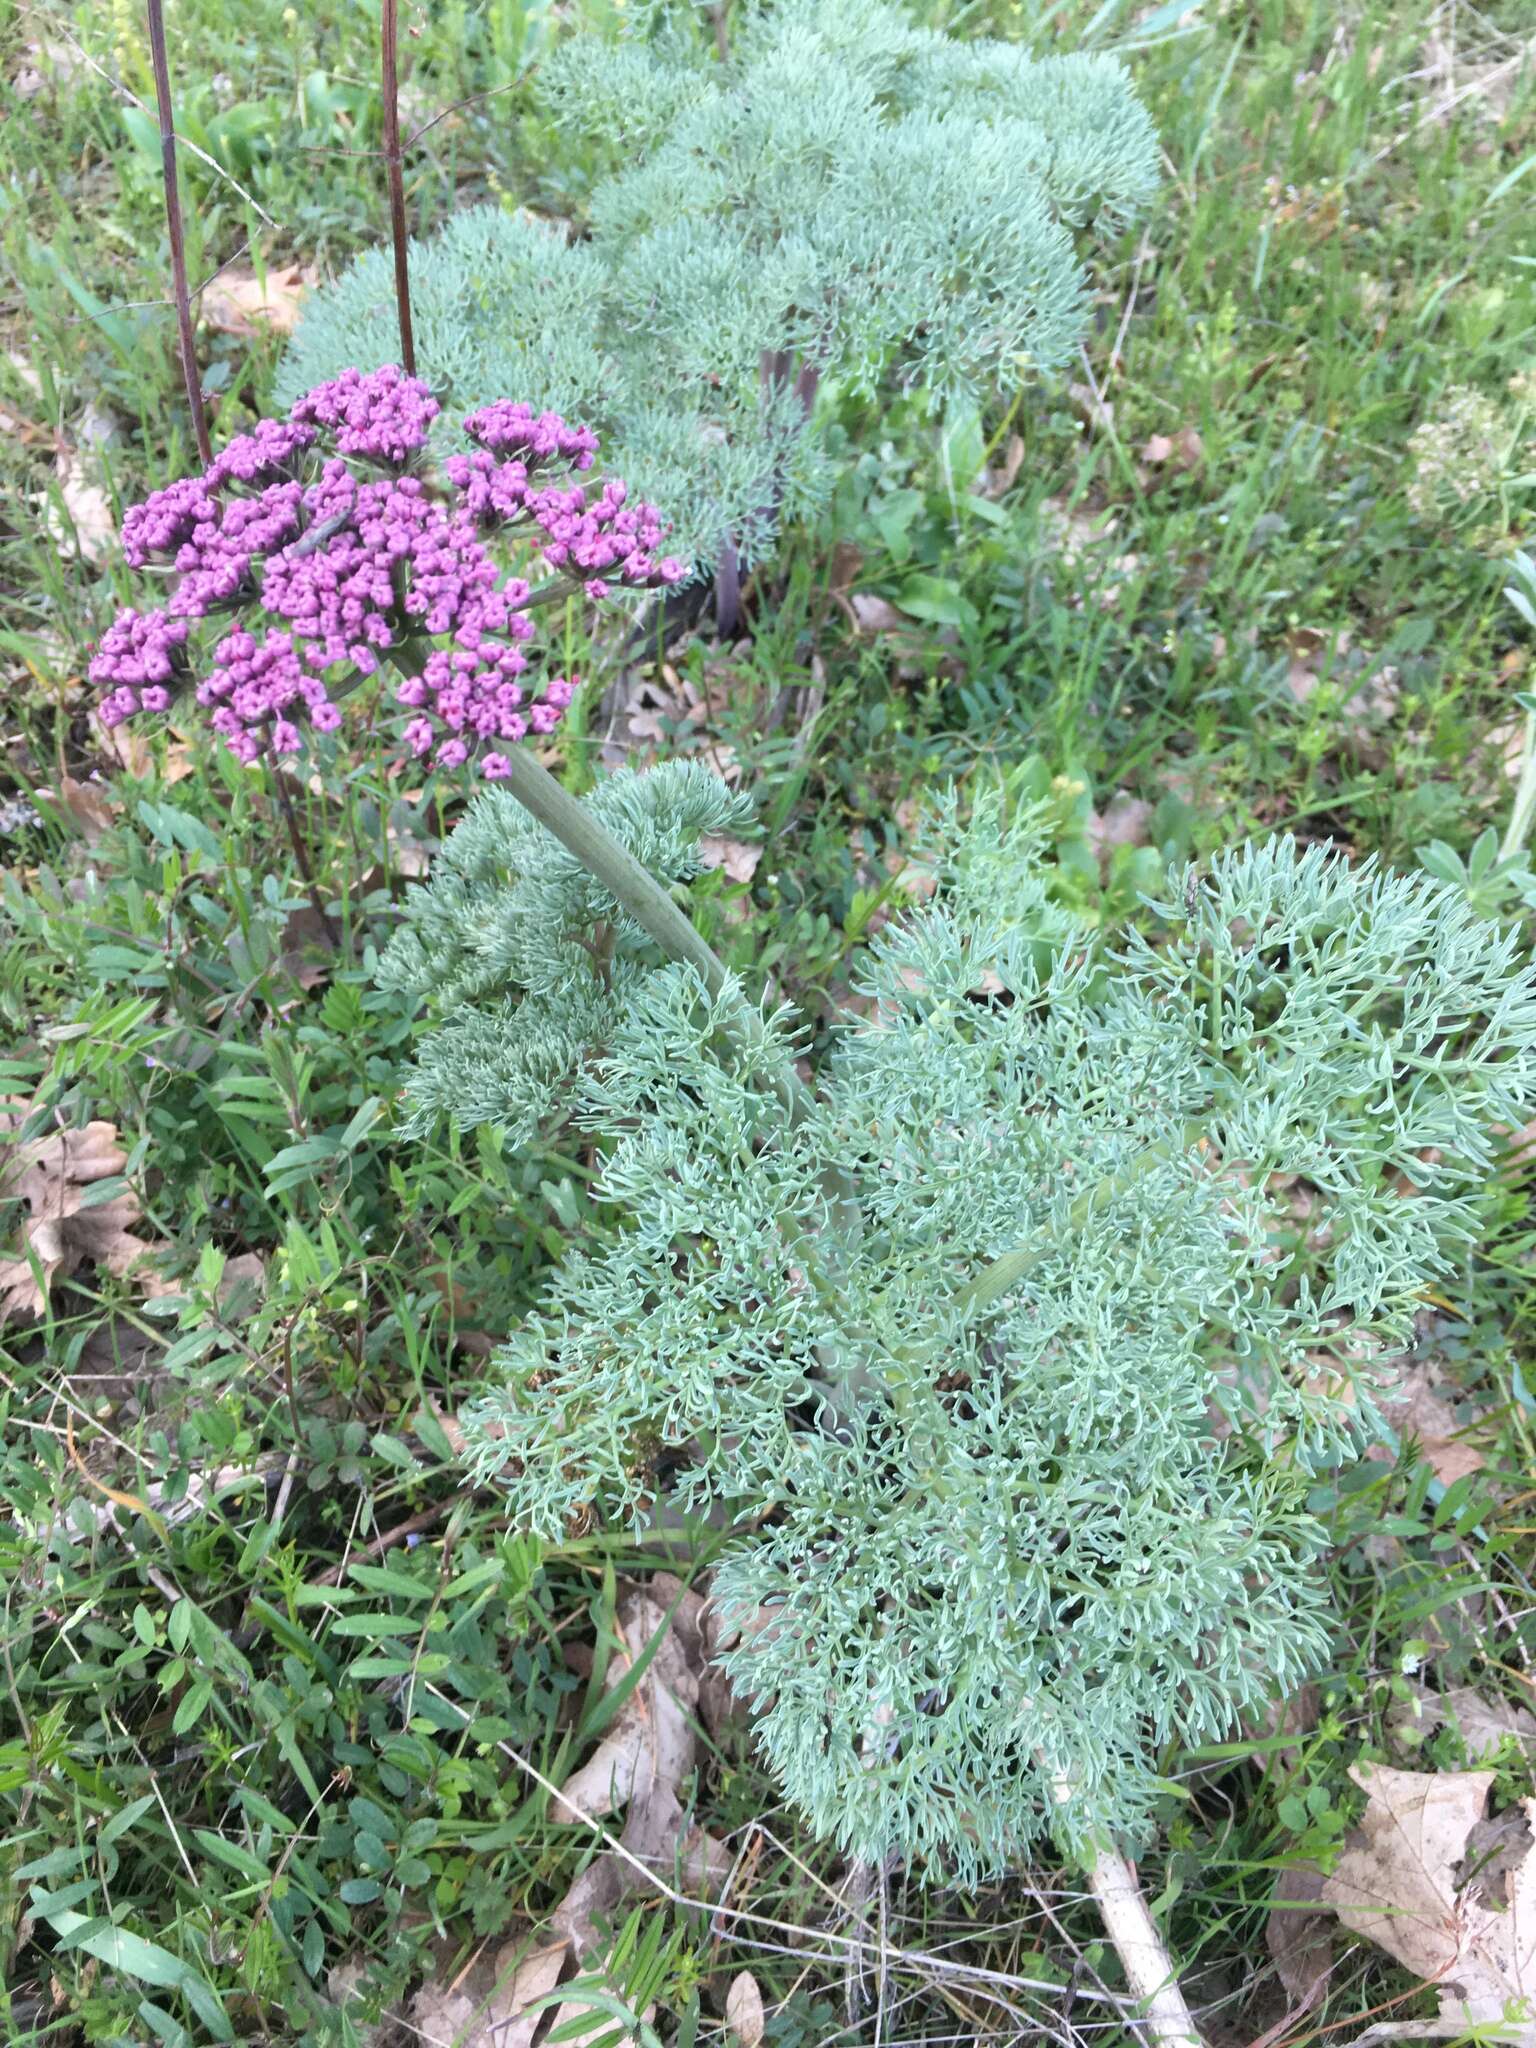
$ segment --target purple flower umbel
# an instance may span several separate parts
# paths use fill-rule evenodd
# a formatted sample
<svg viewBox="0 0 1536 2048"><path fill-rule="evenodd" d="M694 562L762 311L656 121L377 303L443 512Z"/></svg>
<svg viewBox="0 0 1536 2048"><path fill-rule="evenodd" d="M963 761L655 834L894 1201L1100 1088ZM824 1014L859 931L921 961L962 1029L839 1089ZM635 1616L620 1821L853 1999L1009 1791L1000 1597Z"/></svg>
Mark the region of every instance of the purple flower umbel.
<svg viewBox="0 0 1536 2048"><path fill-rule="evenodd" d="M175 576L159 609L120 612L89 665L107 726L141 712L163 713L186 685L241 761L298 753L305 729L330 733L343 723L337 700L390 656L399 672L393 699L408 714L400 736L410 754L448 769L477 758L481 775L494 780L511 772L506 745L554 730L574 695L574 681L539 666L529 584L498 557L517 541L555 574L552 595L569 590L599 601L616 585L648 589L680 581L685 566L656 552L665 534L660 515L612 479L598 490L541 480L550 465L584 473L599 449L593 431L509 400L480 409L464 422L476 450L445 462L440 483L421 472L429 431L440 407L427 386L391 365L366 374L352 368L298 400L286 421L269 420L231 441L198 478L179 479L129 510L123 521L124 558L136 569L162 558ZM196 654L194 625L224 619L209 659Z"/></svg>

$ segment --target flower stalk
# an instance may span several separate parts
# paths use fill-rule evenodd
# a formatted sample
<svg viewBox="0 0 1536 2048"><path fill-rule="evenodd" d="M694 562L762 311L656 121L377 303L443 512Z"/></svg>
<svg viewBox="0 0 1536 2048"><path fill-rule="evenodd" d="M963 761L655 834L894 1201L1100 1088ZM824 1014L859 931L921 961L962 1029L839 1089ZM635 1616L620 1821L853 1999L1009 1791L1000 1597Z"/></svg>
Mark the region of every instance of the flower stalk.
<svg viewBox="0 0 1536 2048"><path fill-rule="evenodd" d="M408 377L414 377L416 362L410 296L408 242L399 111L398 45L398 0L381 0L381 127L390 213L401 365Z"/></svg>
<svg viewBox="0 0 1536 2048"><path fill-rule="evenodd" d="M756 1018L729 972L673 898L579 800L570 794L526 748L511 751L502 784L618 902L670 959L695 969L712 999L731 998L739 1005L738 1032L743 1036L756 1037ZM775 1091L791 1117L798 1119L806 1108L805 1090L787 1062L775 1082Z"/></svg>
<svg viewBox="0 0 1536 2048"><path fill-rule="evenodd" d="M162 0L147 0L147 20L161 147L162 176L174 298L178 324L179 354L197 452L205 466L211 461L211 448L196 355L179 195L176 150Z"/></svg>

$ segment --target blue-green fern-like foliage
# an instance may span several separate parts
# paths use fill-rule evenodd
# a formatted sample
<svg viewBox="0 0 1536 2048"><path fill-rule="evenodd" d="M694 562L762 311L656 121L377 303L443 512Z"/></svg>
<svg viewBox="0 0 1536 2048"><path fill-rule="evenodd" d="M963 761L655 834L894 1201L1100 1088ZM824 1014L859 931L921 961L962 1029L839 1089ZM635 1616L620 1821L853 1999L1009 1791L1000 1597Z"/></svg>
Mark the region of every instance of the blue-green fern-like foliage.
<svg viewBox="0 0 1536 2048"><path fill-rule="evenodd" d="M728 538L745 561L769 547L781 522L812 510L827 486L826 465L787 371L763 375L765 357L782 357L863 394L900 381L944 398L1061 365L1083 336L1089 299L1080 243L1115 230L1145 206L1158 177L1153 127L1118 63L1098 54L1035 58L1006 42L948 38L880 0L760 0L733 12L731 60L717 62L692 8L646 8L622 40L573 36L545 64L538 83L560 149L603 164L582 229L483 207L467 212L410 252L415 331L422 372L447 394L444 436L467 410L508 395L591 422L604 436L604 462L676 521L672 550L708 567ZM369 368L394 350L393 262L380 249L311 298L278 378L288 400L352 363Z"/></svg>
<svg viewBox="0 0 1536 2048"><path fill-rule="evenodd" d="M1156 1801L1164 1745L1208 1742L1319 1666L1328 1644L1320 1527L1303 1509L1308 1462L1347 1445L1368 1409L1372 1372L1408 1340L1416 1300L1473 1238L1498 1126L1522 1123L1536 1098L1536 979L1515 945L1439 885L1280 840L1227 855L1173 885L1157 937L1113 948L1056 907L1036 827L995 799L941 808L931 857L939 892L876 938L803 1115L786 1112L772 1078L802 1047L789 1016L760 1009L761 1030L745 1034L690 969L632 958L595 1041L563 1066L559 1112L603 1139L601 1191L623 1223L572 1248L465 1421L476 1476L502 1479L519 1520L552 1540L592 1517L636 1531L664 1516L710 1514L734 1532L714 1585L735 1641L725 1659L783 1789L822 1833L871 1860L894 1850L961 1879L994 1869L1039 1837L1137 1836ZM497 805L461 829L401 943L460 1004L430 1044L430 1105L488 1114L508 1070L496 1047L509 977L531 1005L594 981L591 957L567 950L546 990L523 951L519 892L485 851L514 821ZM686 872L674 800L699 788L661 769L598 793L638 846L651 803L665 872ZM517 873L548 873L518 827ZM586 991L570 1013L570 1042L587 1030Z"/></svg>

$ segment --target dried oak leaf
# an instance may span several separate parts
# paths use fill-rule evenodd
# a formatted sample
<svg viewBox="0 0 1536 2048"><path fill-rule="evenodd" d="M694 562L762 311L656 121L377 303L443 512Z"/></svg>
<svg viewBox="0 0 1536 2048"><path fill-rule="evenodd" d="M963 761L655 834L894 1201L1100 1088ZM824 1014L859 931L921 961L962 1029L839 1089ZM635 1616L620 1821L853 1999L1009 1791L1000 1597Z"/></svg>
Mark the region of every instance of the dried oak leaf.
<svg viewBox="0 0 1536 2048"><path fill-rule="evenodd" d="M848 601L856 630L862 634L910 633L914 630L913 621L905 615L888 599L873 592L859 591L852 593Z"/></svg>
<svg viewBox="0 0 1536 2048"><path fill-rule="evenodd" d="M1175 435L1154 434L1139 450L1141 461L1153 467L1168 465L1186 471L1199 467L1204 455L1202 436L1194 428L1184 428Z"/></svg>
<svg viewBox="0 0 1536 2048"><path fill-rule="evenodd" d="M1115 425L1115 405L1092 383L1072 382L1067 389L1067 396L1089 430L1113 436Z"/></svg>
<svg viewBox="0 0 1536 2048"><path fill-rule="evenodd" d="M541 2002L557 1985L565 1966L566 1946L562 1941L537 1948L518 1959L523 1944L517 1941L502 1948L489 1969L464 1973L445 1985L433 1978L418 1988L410 2003L409 2022L415 2040L450 2048L531 2048L537 2031L548 2019L550 2008Z"/></svg>
<svg viewBox="0 0 1536 2048"><path fill-rule="evenodd" d="M1276 1883L1266 1927L1266 1943L1290 2002L1289 2019L1310 2010L1320 2000L1332 1966L1332 1920L1319 1906L1325 1880L1316 1864L1304 1863L1282 1869Z"/></svg>
<svg viewBox="0 0 1536 2048"><path fill-rule="evenodd" d="M1025 460L1027 449L1023 436L1014 433L1009 439L1003 461L994 469L985 470L980 481L980 495L993 500L1003 497L1015 483Z"/></svg>
<svg viewBox="0 0 1536 2048"><path fill-rule="evenodd" d="M87 721L95 748L136 780L147 780L157 776L162 786L169 786L193 773L196 763L191 742L177 735L157 746L156 742L166 726L162 719L152 727L136 721L109 728L102 724L98 710L92 710Z"/></svg>
<svg viewBox="0 0 1536 2048"><path fill-rule="evenodd" d="M1464 1862L1495 1778L1491 1771L1421 1774L1365 1763L1350 1773L1369 1796L1365 1815L1323 1887L1322 1897L1350 1930L1371 1940L1439 1994L1441 2025L1458 2026L1524 2018L1526 2040L1536 2022L1536 1852L1504 1875L1505 1898L1493 1898L1476 1880L1458 1889L1457 1867ZM1527 1817L1536 1812L1536 1801L1525 1801Z"/></svg>
<svg viewBox="0 0 1536 2048"><path fill-rule="evenodd" d="M591 1759L567 1780L552 1806L555 1819L595 1819L622 1806L627 1809L620 1840L625 1856L609 1850L586 1867L553 1915L553 1928L567 1939L576 1958L582 1960L596 1943L596 1925L637 1882L636 1863L655 1871L663 1882L705 1892L713 1891L728 1873L729 1858L721 1845L687 1819L681 1793L694 1768L701 1681L707 1657L702 1600L665 1574L658 1574L644 1585L629 1588L620 1600L617 1618L626 1653L611 1659L604 1680L611 1690L654 1639L661 1637L643 1675Z"/></svg>
<svg viewBox="0 0 1536 2048"><path fill-rule="evenodd" d="M137 1197L129 1190L91 1204L88 1193L95 1184L121 1173L127 1161L114 1124L96 1120L83 1128L56 1131L18 1145L0 1170L0 1199L22 1202L25 1208L17 1256L0 1257L0 1326L11 1320L41 1316L51 1283L89 1261L123 1277L161 1248L133 1234L142 1213ZM0 1127L20 1128L26 1109L14 1105L0 1112ZM150 1294L170 1292L170 1284L151 1273L140 1276ZM42 1271L43 1284L40 1288L27 1254L29 1249Z"/></svg>
<svg viewBox="0 0 1536 2048"><path fill-rule="evenodd" d="M106 559L116 548L116 522L110 498L102 485L95 452L77 448L56 458L56 479L58 494L67 517L62 520L51 500L44 507L44 525L61 549L76 546L86 562L94 565Z"/></svg>
<svg viewBox="0 0 1536 2048"><path fill-rule="evenodd" d="M740 2048L760 2048L765 2032L765 2010L760 1988L750 1971L742 1971L732 1981L727 1992L724 2015L727 2027L735 2037Z"/></svg>
<svg viewBox="0 0 1536 2048"><path fill-rule="evenodd" d="M66 820L76 828L88 847L96 846L119 817L121 809L105 785L93 781L81 782L68 775L62 775L56 788L43 788L38 791L39 798L53 805Z"/></svg>
<svg viewBox="0 0 1536 2048"><path fill-rule="evenodd" d="M1287 1776L1298 1770L1301 1759L1301 1742L1317 1725L1321 1710L1321 1695L1316 1684L1305 1683L1294 1693L1268 1704L1244 1725L1265 1739L1281 1736L1296 1738L1295 1745L1261 1752L1256 1759L1260 1769L1266 1772L1276 1770Z"/></svg>
<svg viewBox="0 0 1536 2048"><path fill-rule="evenodd" d="M1412 1697L1394 1708L1387 1718L1387 1726L1404 1750L1413 1751L1441 1727L1450 1723L1459 1731L1468 1761L1478 1765L1501 1747L1507 1737L1514 1737L1527 1756L1536 1757L1536 1718L1529 1710L1501 1696L1487 1698L1468 1685L1440 1693L1415 1684Z"/></svg>
<svg viewBox="0 0 1536 2048"><path fill-rule="evenodd" d="M703 835L698 842L698 856L706 869L721 869L729 881L743 884L751 882L762 857L763 846L745 843L723 835Z"/></svg>
<svg viewBox="0 0 1536 2048"><path fill-rule="evenodd" d="M264 331L287 334L297 325L303 293L314 280L314 273L292 264L281 267L268 267L260 278L252 271L226 269L205 288L198 303L204 323L221 332L249 340Z"/></svg>
<svg viewBox="0 0 1536 2048"><path fill-rule="evenodd" d="M1424 1356L1405 1370L1396 1386L1383 1393L1379 1403L1383 1415L1402 1438L1414 1438L1441 1484L1448 1487L1460 1478L1482 1469L1486 1462L1483 1452L1466 1438L1478 1425L1477 1420L1459 1425L1450 1400L1436 1389L1438 1368L1432 1358ZM1380 1462L1393 1462L1393 1453L1387 1445L1372 1445L1366 1455Z"/></svg>
<svg viewBox="0 0 1536 2048"><path fill-rule="evenodd" d="M611 1692L654 1641L654 1651L611 1727L585 1765L569 1778L551 1805L554 1819L595 1821L620 1808L628 1808L620 1840L625 1854L605 1850L584 1869L553 1914L541 1946L518 1960L516 1943L501 1952L491 1973L468 1971L448 1985L429 1980L411 2002L410 2021L419 2038L459 2048L528 2048L556 2033L572 2048L603 2038L625 2048L630 2036L617 2038L611 2011L588 2003L573 1978L602 1979L602 1923L639 1879L637 1864L653 1870L668 1889L677 1881L704 1894L719 1888L730 1866L722 1846L688 1822L681 1795L696 1761L695 1720L706 1650L701 1597L660 1573L645 1585L625 1587L616 1614L623 1649L609 1661L604 1684ZM550 1994L567 1985L570 1993L556 2003Z"/></svg>
<svg viewBox="0 0 1536 2048"><path fill-rule="evenodd" d="M1123 790L1118 790L1102 813L1096 810L1090 814L1086 827L1086 834L1090 847L1101 863L1107 861L1117 847L1144 845L1148 843L1153 806Z"/></svg>

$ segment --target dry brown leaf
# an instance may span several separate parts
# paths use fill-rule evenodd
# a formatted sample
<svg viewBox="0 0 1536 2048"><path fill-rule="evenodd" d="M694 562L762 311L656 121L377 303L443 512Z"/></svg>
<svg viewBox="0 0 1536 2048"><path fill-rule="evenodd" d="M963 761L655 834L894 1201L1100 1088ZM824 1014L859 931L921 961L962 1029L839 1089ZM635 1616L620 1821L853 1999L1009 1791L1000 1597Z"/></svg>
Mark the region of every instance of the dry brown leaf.
<svg viewBox="0 0 1536 2048"><path fill-rule="evenodd" d="M1109 541L1115 534L1117 520L1114 513L1075 506L1066 498L1053 498L1044 500L1040 509L1042 538L1067 564L1074 564L1092 549Z"/></svg>
<svg viewBox="0 0 1536 2048"><path fill-rule="evenodd" d="M711 738L700 749L695 757L728 786L735 787L741 782L743 773L741 762L732 746Z"/></svg>
<svg viewBox="0 0 1536 2048"><path fill-rule="evenodd" d="M1318 1687L1309 1681L1281 1700L1269 1702L1250 1724L1255 1732L1267 1740L1276 1736L1295 1736L1297 1744L1259 1754L1256 1760L1263 1771L1277 1770L1288 1775L1298 1768L1301 1758L1300 1741L1317 1726L1321 1708L1321 1695Z"/></svg>
<svg viewBox="0 0 1536 2048"><path fill-rule="evenodd" d="M56 465L57 488L68 516L68 523L61 521L51 503L45 509L45 522L56 541L66 548L76 543L85 561L94 564L106 559L116 547L116 526L111 503L100 483L95 459L80 447L59 456Z"/></svg>
<svg viewBox="0 0 1536 2048"><path fill-rule="evenodd" d="M1155 467L1169 465L1185 471L1193 470L1202 462L1204 454L1202 437L1196 429L1186 428L1173 435L1156 434L1150 437L1139 452L1141 461Z"/></svg>
<svg viewBox="0 0 1536 2048"><path fill-rule="evenodd" d="M1488 1700L1471 1687L1457 1687L1441 1695L1416 1684L1413 1698L1403 1702L1388 1715L1388 1727L1406 1749L1415 1749L1448 1722L1459 1730L1469 1760L1478 1764L1498 1749L1507 1737L1513 1736L1528 1753L1536 1754L1536 1716L1523 1707L1500 1696Z"/></svg>
<svg viewBox="0 0 1536 2048"><path fill-rule="evenodd" d="M676 1788L692 1764L693 1737L689 1722L698 1702L700 1658L690 1656L681 1628L668 1628L646 1670L588 1762L567 1778L554 1805L555 1819L597 1819L626 1805L642 1779L660 1798ZM619 1607L618 1620L627 1651L612 1656L605 1674L605 1690L614 1690L666 1621L666 1608L638 1589ZM695 1617L701 1604L696 1594L691 1597Z"/></svg>
<svg viewBox="0 0 1536 2048"><path fill-rule="evenodd" d="M565 2001L555 2010L548 2029L549 2036L561 2035L560 2048L590 2048L591 2043L607 2041L611 2048L636 2048L635 2037L627 2033L615 2034L615 2021L611 2013L582 2000L579 1996ZM648 2022L654 2017L655 2005L647 2006L641 2017ZM574 2025L586 2018L589 2024L580 2032L574 2031Z"/></svg>
<svg viewBox="0 0 1536 2048"><path fill-rule="evenodd" d="M1088 427L1093 430L1114 434L1115 405L1091 384L1075 382L1068 386L1068 396Z"/></svg>
<svg viewBox="0 0 1536 2048"><path fill-rule="evenodd" d="M1509 1881L1531 1853L1533 1838L1530 1817L1522 1806L1513 1806L1498 1815L1479 1821L1470 1833L1458 1875L1463 1889L1474 1884L1486 1898L1498 1901L1509 1898Z"/></svg>
<svg viewBox="0 0 1536 2048"><path fill-rule="evenodd" d="M433 1979L419 1988L410 2004L410 2022L418 2039L447 2048L532 2048L534 2039L570 2026L572 2048L614 2034L613 2016L586 2004L579 1991L554 2006L549 1995L582 1971L601 1974L600 1926L638 1879L637 1862L704 1895L718 1890L730 1867L722 1846L686 1822L679 1794L694 1766L696 1749L692 1723L706 1651L702 1599L665 1573L645 1585L622 1588L616 1620L624 1648L611 1659L604 1679L610 1691L660 1633L654 1653L611 1729L582 1770L570 1777L553 1803L557 1820L595 1819L624 1803L629 1807L621 1838L627 1858L608 1850L588 1864L552 1916L540 1947L520 1957L518 1943L504 1949L493 1964L470 1969L446 1985Z"/></svg>
<svg viewBox="0 0 1536 2048"><path fill-rule="evenodd" d="M1334 633L1311 627L1296 627L1283 637L1287 660L1287 684L1295 704L1305 706L1324 677L1340 698L1336 719L1339 747L1346 752L1359 753L1371 730L1390 720L1396 712L1400 695L1401 671L1389 665L1362 668L1345 663L1352 637L1347 627Z"/></svg>
<svg viewBox="0 0 1536 2048"><path fill-rule="evenodd" d="M914 630L913 623L887 599L872 592L860 591L850 594L849 603L858 633L871 635L900 632L910 633Z"/></svg>
<svg viewBox="0 0 1536 2048"><path fill-rule="evenodd" d="M418 1988L410 2003L410 2025L421 2042L450 2048L532 2048L535 2033L548 2016L549 2006L533 2004L557 1987L567 1962L567 1943L559 1940L517 1959L522 1943L510 1943L499 1952L489 1972L468 1972L445 1986L432 1979Z"/></svg>
<svg viewBox="0 0 1536 2048"><path fill-rule="evenodd" d="M86 1207L87 1191L96 1183L122 1172L128 1155L119 1147L116 1126L97 1120L80 1129L55 1131L17 1146L0 1174L0 1197L26 1205L18 1256L0 1258L0 1327L8 1320L41 1316L52 1282L90 1260L122 1278L161 1248L132 1234L143 1213L132 1190ZM13 1132L25 1121L26 1105L11 1105L3 1119ZM143 1275L147 1293L162 1294L172 1290L157 1274ZM44 1284L40 1289L26 1254L29 1248L42 1271Z"/></svg>
<svg viewBox="0 0 1536 2048"><path fill-rule="evenodd" d="M844 601L863 563L863 551L847 540L834 543L829 564L827 582L829 594L836 599Z"/></svg>
<svg viewBox="0 0 1536 2048"><path fill-rule="evenodd" d="M1329 635L1315 628L1299 627L1287 633L1283 639L1288 659L1287 682L1294 701L1300 706L1308 701L1316 687L1321 673L1331 654L1332 644Z"/></svg>
<svg viewBox="0 0 1536 2048"><path fill-rule="evenodd" d="M614 765L622 765L629 748L676 748L681 728L691 721L696 706L690 703L680 678L669 664L663 664L660 672L626 670L612 698L611 707L615 732L622 744Z"/></svg>
<svg viewBox="0 0 1536 2048"><path fill-rule="evenodd" d="M57 88L68 84L86 65L84 54L75 46L46 39L41 39L24 44L24 60L11 78L12 90L18 99L34 98L47 83Z"/></svg>
<svg viewBox="0 0 1536 2048"><path fill-rule="evenodd" d="M396 831L392 826L386 830L389 870L395 877L412 880L422 877L430 871L433 848L410 834Z"/></svg>
<svg viewBox="0 0 1536 2048"><path fill-rule="evenodd" d="M1021 470L1027 450L1024 438L1017 433L1010 436L1003 462L997 468L984 471L981 483L981 495L989 499L999 499L1012 488Z"/></svg>
<svg viewBox="0 0 1536 2048"><path fill-rule="evenodd" d="M336 963L336 933L313 905L305 903L290 912L284 924L279 957L281 966L301 990L309 991L330 979Z"/></svg>
<svg viewBox="0 0 1536 2048"><path fill-rule="evenodd" d="M52 804L76 827L88 846L95 846L119 816L121 808L105 785L93 782L80 782L65 774L56 789L41 789L38 796Z"/></svg>
<svg viewBox="0 0 1536 2048"><path fill-rule="evenodd" d="M765 2033L765 2013L761 1992L753 1975L748 1971L742 1971L731 1981L724 2006L726 2024L743 2048L759 2048Z"/></svg>
<svg viewBox="0 0 1536 2048"><path fill-rule="evenodd" d="M1116 793L1103 813L1095 811L1087 818L1086 833L1088 843L1101 863L1119 846L1136 846L1147 844L1152 808L1145 800L1133 796L1122 790Z"/></svg>
<svg viewBox="0 0 1536 2048"><path fill-rule="evenodd" d="M627 1654L611 1658L604 1680L611 1689L664 1627L666 1631L614 1724L588 1763L567 1780L553 1806L555 1818L592 1818L627 1805L621 1841L626 1857L609 1850L586 1867L553 1917L553 1929L568 1939L578 1960L584 1960L597 1941L596 1925L636 1883L635 1861L670 1878L676 1870L687 1887L708 1893L725 1877L730 1862L721 1846L699 1828L688 1826L680 1792L693 1770L696 1753L694 1725L706 1657L702 1599L666 1574L657 1574L644 1586L628 1587L619 1601L617 1620Z"/></svg>
<svg viewBox="0 0 1536 2048"><path fill-rule="evenodd" d="M92 709L88 722L94 746L128 775L142 781L156 776L163 786L170 786L194 772L195 762L191 745L180 737L172 737L157 754L153 742L153 732L166 730L162 720L150 727L139 721L131 721L109 728L102 724L98 710Z"/></svg>
<svg viewBox="0 0 1536 2048"><path fill-rule="evenodd" d="M1291 2005L1289 2018L1310 2010L1320 1999L1332 1966L1332 1919L1328 1912L1319 1908L1324 1886L1324 1875L1315 1864L1305 1863L1285 1868L1277 1879L1266 1927L1266 1943Z"/></svg>
<svg viewBox="0 0 1536 2048"><path fill-rule="evenodd" d="M1467 1432L1477 1429L1477 1421L1459 1425L1450 1402L1435 1389L1437 1367L1431 1357L1417 1359L1402 1375L1396 1388L1379 1398L1382 1414L1402 1438L1416 1441L1439 1482L1448 1487L1460 1478L1484 1468L1486 1461L1483 1452L1467 1439ZM1388 1445L1372 1445L1366 1455L1378 1462L1393 1462L1394 1455Z"/></svg>
<svg viewBox="0 0 1536 2048"><path fill-rule="evenodd" d="M751 882L762 857L763 846L744 843L732 838L716 835L703 835L698 842L699 857L705 869L721 869L730 881L743 884Z"/></svg>
<svg viewBox="0 0 1536 2048"><path fill-rule="evenodd" d="M1477 55L1469 62L1466 46L1459 46L1453 30L1449 38L1435 32L1428 35L1411 78L1422 83L1422 98L1430 103L1418 117L1418 125L1442 124L1459 110L1467 110L1492 123L1503 122L1533 54L1532 45L1506 42L1471 47Z"/></svg>
<svg viewBox="0 0 1536 2048"><path fill-rule="evenodd" d="M278 268L268 267L260 278L253 272L227 268L205 287L198 301L201 319L214 330L242 338L252 338L264 330L287 335L296 327L303 293L314 280L314 272L292 264Z"/></svg>
<svg viewBox="0 0 1536 2048"><path fill-rule="evenodd" d="M1350 1930L1372 1941L1439 1994L1442 2023L1500 2022L1512 2010L1536 2025L1536 1855L1531 1854L1505 1877L1506 1898L1492 1900L1477 1881L1458 1889L1458 1876L1496 1775L1489 1771L1421 1775L1370 1763L1352 1768L1351 1775L1369 1796L1365 1814L1323 1887L1322 1897ZM1525 1801L1527 1818L1536 1812L1536 1802Z"/></svg>

